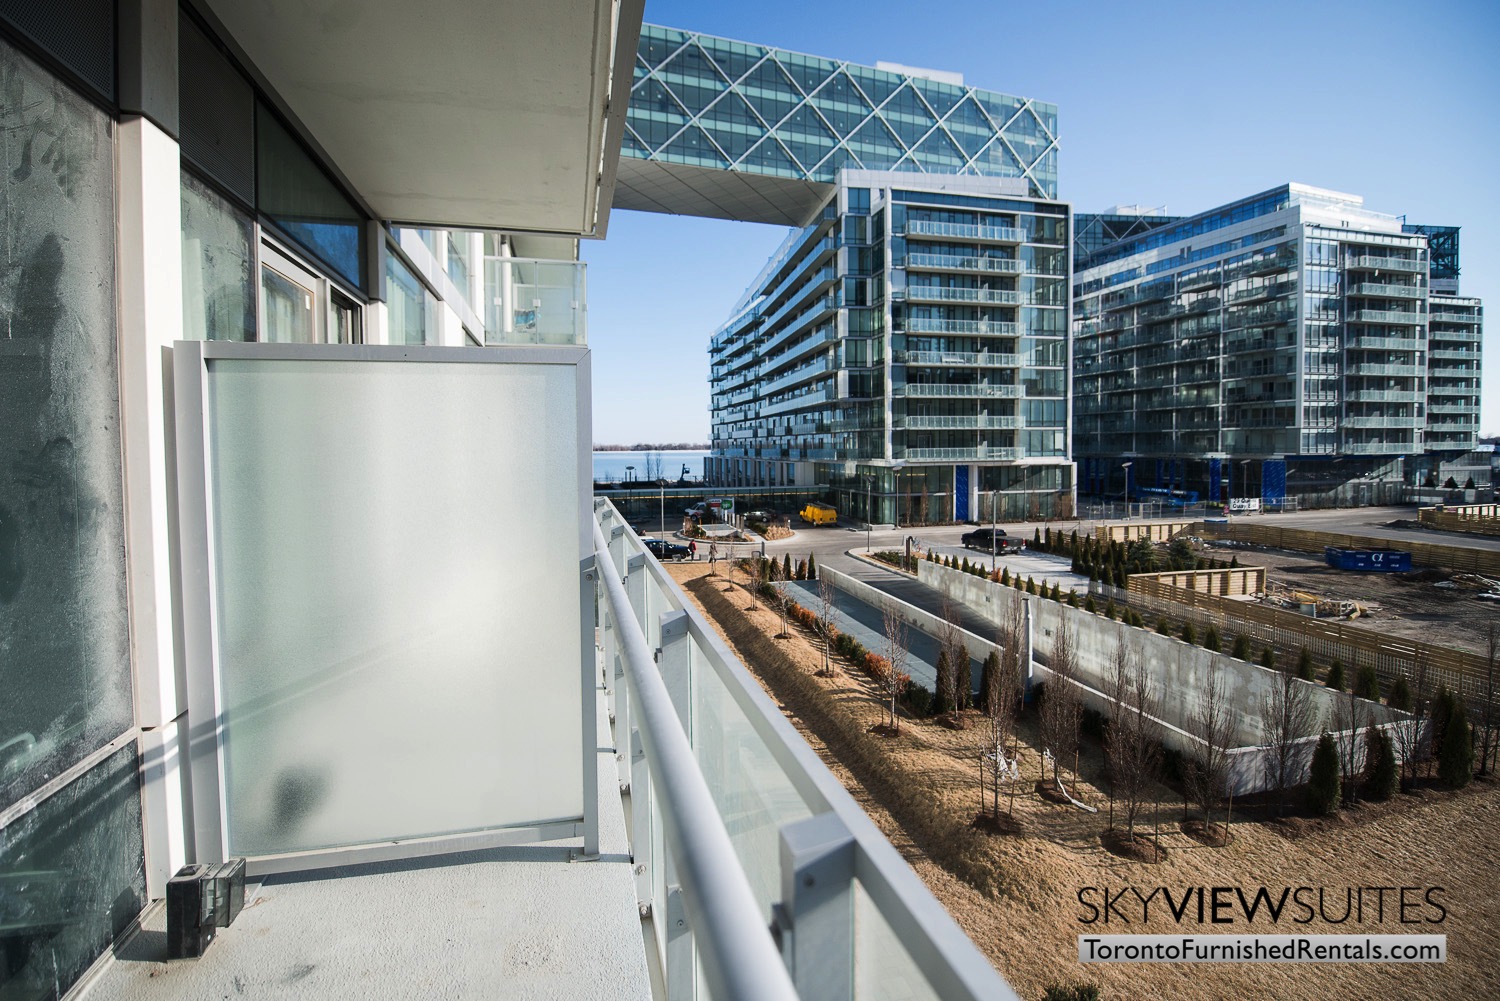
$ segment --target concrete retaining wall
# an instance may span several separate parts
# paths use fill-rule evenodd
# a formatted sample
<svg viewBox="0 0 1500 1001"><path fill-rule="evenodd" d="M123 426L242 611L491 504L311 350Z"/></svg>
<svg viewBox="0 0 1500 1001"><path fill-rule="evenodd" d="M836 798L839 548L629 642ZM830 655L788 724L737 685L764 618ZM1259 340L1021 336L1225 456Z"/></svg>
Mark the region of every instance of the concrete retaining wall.
<svg viewBox="0 0 1500 1001"><path fill-rule="evenodd" d="M1233 714L1235 752L1233 790L1240 795L1269 787L1261 712L1278 680L1275 672L1241 660L1059 603L1023 594L1011 588L924 561L918 567L919 580L968 607L998 626L1007 621L1015 602L1026 601L1031 605L1033 655L1043 677L1058 630L1065 621L1072 632L1079 679L1087 705L1106 712L1111 702L1103 693L1111 687L1115 649L1121 640L1137 652L1141 663L1150 672L1160 699L1164 745L1187 754L1196 754L1199 743L1187 730L1201 689L1212 671L1217 673ZM1309 688L1318 728L1333 725L1335 706L1341 695L1316 684L1298 681ZM1378 723L1389 723L1397 715L1377 703L1363 703ZM1295 782L1304 781L1315 737L1298 757Z"/></svg>

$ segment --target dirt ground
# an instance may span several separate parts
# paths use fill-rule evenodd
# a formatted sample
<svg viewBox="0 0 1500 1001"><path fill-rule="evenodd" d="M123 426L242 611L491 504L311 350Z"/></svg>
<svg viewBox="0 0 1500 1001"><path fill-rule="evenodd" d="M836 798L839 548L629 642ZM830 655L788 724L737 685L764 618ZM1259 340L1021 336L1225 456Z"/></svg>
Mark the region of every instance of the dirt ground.
<svg viewBox="0 0 1500 1001"><path fill-rule="evenodd" d="M1199 1001L1246 997L1288 999L1361 998L1469 999L1500 996L1493 978L1500 954L1500 896L1495 889L1500 843L1500 785L1480 782L1457 794L1424 793L1347 811L1332 821L1268 823L1235 821L1233 842L1226 848L1210 848L1179 831L1182 803L1164 787L1159 815L1149 810L1138 824L1148 831L1158 819L1165 862L1128 862L1102 847L1108 801L1097 784L1102 763L1097 745L1085 746L1074 794L1101 809L1098 815L1045 800L1033 790L1041 771L1032 719L1022 721L1021 776L1013 803L1016 834L989 834L971 826L980 806L975 762L978 733L903 719L899 738L867 732L884 718L870 682L844 669L832 680L812 676L822 654L803 634L776 640L780 620L764 609L748 610L745 592L723 593L722 578L710 582L703 563L669 568L810 743L1022 998L1038 998L1050 983L1097 983L1105 999L1176 998ZM1449 961L1444 965L1268 964L1083 965L1077 961L1079 934L1092 933L1446 933ZM1350 889L1381 886L1436 887L1447 914L1441 924L1401 924L1388 907L1381 922L1367 909L1362 921L1271 924L1262 913L1253 924L1199 924L1194 911L1179 925L1157 907L1143 924L1137 904L1130 924L1085 924L1079 893L1089 887L1142 888L1241 887L1249 894L1264 886L1277 896L1283 887L1325 887L1328 917L1340 918Z"/></svg>
<svg viewBox="0 0 1500 1001"><path fill-rule="evenodd" d="M1351 600L1373 607L1371 616L1355 623L1392 635L1423 640L1484 655L1488 628L1492 623L1500 630L1500 603L1479 602L1474 596L1479 591L1461 588L1449 590L1434 586L1451 575L1430 571L1417 571L1402 574L1368 573L1335 570L1310 555L1263 549L1211 547L1208 551L1217 558L1227 559L1236 555L1242 564L1267 567L1268 579L1286 584L1294 589L1327 598Z"/></svg>

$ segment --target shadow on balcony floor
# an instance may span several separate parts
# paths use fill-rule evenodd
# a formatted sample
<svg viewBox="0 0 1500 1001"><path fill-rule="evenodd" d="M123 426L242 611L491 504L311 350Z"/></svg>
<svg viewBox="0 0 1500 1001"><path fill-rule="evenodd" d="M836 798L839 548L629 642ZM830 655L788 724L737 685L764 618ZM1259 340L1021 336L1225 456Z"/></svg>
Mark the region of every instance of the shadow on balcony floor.
<svg viewBox="0 0 1500 1001"><path fill-rule="evenodd" d="M122 946L86 995L90 1001L286 997L388 1000L392 998L649 999L651 995L612 749L603 746L599 755L602 799L600 860L570 863L570 849L582 846L577 839L264 877L259 886L247 886L246 908L197 961L166 962L165 909L160 904L144 915L142 931Z"/></svg>

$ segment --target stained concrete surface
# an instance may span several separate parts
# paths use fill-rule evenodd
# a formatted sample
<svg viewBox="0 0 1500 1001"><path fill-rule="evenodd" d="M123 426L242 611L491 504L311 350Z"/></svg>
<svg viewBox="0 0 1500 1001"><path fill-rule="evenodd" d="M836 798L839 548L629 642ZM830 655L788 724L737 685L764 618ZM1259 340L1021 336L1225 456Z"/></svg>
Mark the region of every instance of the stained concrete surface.
<svg viewBox="0 0 1500 1001"><path fill-rule="evenodd" d="M123 944L86 993L89 1001L306 998L330 999L471 998L564 1001L579 999L649 999L651 994L614 757L602 700L600 749L601 855L597 861L570 862L581 839L275 876L247 889L246 908L198 960L166 962L165 909L158 905L145 915L141 932ZM522 758L502 766L528 767Z"/></svg>

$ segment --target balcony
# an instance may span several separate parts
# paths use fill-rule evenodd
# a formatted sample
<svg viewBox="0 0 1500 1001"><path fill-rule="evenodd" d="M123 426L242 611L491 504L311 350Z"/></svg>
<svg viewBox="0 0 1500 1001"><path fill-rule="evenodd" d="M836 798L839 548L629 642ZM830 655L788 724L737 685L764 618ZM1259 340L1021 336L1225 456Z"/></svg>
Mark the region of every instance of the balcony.
<svg viewBox="0 0 1500 1001"><path fill-rule="evenodd" d="M908 285L905 294L907 301L938 302L956 302L1001 305L1018 305L1021 300L1020 294L1014 291L973 288L960 288L925 285Z"/></svg>
<svg viewBox="0 0 1500 1001"><path fill-rule="evenodd" d="M1000 258L977 256L962 256L920 253L908 253L906 261L907 270L957 271L976 271L994 273L1020 275L1024 270L1023 261L1011 258Z"/></svg>
<svg viewBox="0 0 1500 1001"><path fill-rule="evenodd" d="M909 416L894 418L893 426L898 429L921 430L971 430L994 429L1018 429L1024 425L1020 417L1012 416L997 416L975 415L951 416L907 415Z"/></svg>
<svg viewBox="0 0 1500 1001"><path fill-rule="evenodd" d="M1345 338L1344 346L1346 350L1420 351L1426 346L1425 342L1417 338L1388 337L1377 335L1353 335Z"/></svg>
<svg viewBox="0 0 1500 1001"><path fill-rule="evenodd" d="M1027 236L1024 230L1011 227L983 226L968 224L947 223L924 220L910 220L906 226L906 235L911 236L971 240L981 242L1020 244L1026 241Z"/></svg>
<svg viewBox="0 0 1500 1001"><path fill-rule="evenodd" d="M1371 297L1396 298L1420 300L1428 297L1425 289L1419 286L1381 283L1358 283L1351 285L1348 294Z"/></svg>
<svg viewBox="0 0 1500 1001"><path fill-rule="evenodd" d="M945 447L896 449L896 458L914 462L925 461L980 461L1015 460L1021 458L1022 450L1014 447L976 446L978 447Z"/></svg>
<svg viewBox="0 0 1500 1001"><path fill-rule="evenodd" d="M1019 355L1011 353L934 351L896 351L893 356L894 362L912 365L999 368L1014 368L1020 365Z"/></svg>
<svg viewBox="0 0 1500 1001"><path fill-rule="evenodd" d="M1427 319L1427 314L1411 311L1402 311L1362 309L1351 311L1349 318L1350 322L1404 325L1423 325Z"/></svg>
<svg viewBox="0 0 1500 1001"><path fill-rule="evenodd" d="M1343 397L1350 402L1384 402L1417 403L1424 399L1424 394L1414 389L1410 390L1377 390L1356 389L1347 391Z"/></svg>
<svg viewBox="0 0 1500 1001"><path fill-rule="evenodd" d="M984 320L953 320L913 317L907 317L904 322L904 331L918 333L961 334L972 334L1006 336L1016 336L1020 330L1015 322Z"/></svg>
<svg viewBox="0 0 1500 1001"><path fill-rule="evenodd" d="M1393 428L1412 429L1419 425L1421 420L1411 415L1391 415L1389 416L1366 416L1344 417L1339 422L1341 426L1351 428Z"/></svg>
<svg viewBox="0 0 1500 1001"><path fill-rule="evenodd" d="M1359 362L1348 362L1345 366L1345 374L1350 376L1367 377L1416 377L1426 375L1425 366L1403 364L1371 363Z"/></svg>
<svg viewBox="0 0 1500 1001"><path fill-rule="evenodd" d="M1015 384L988 385L984 384L909 383L903 386L892 387L892 395L909 397L974 398L1020 398L1022 394L1022 386Z"/></svg>
<svg viewBox="0 0 1500 1001"><path fill-rule="evenodd" d="M485 259L485 288L489 301L485 314L485 341L487 345L538 344L543 345L581 345L586 343L585 263L565 261L491 257Z"/></svg>
<svg viewBox="0 0 1500 1001"><path fill-rule="evenodd" d="M1429 314L1429 322L1438 322L1476 325L1480 324L1482 319L1478 313L1466 313L1438 310ZM1444 336L1452 336L1450 333Z"/></svg>
<svg viewBox="0 0 1500 1001"><path fill-rule="evenodd" d="M1378 270L1398 271L1416 274L1426 273L1428 269L1428 262L1403 258L1374 256L1357 256L1346 259L1345 268L1349 270Z"/></svg>
<svg viewBox="0 0 1500 1001"><path fill-rule="evenodd" d="M1413 441L1345 441L1341 450L1344 454L1355 455L1385 455L1410 454L1418 450Z"/></svg>

